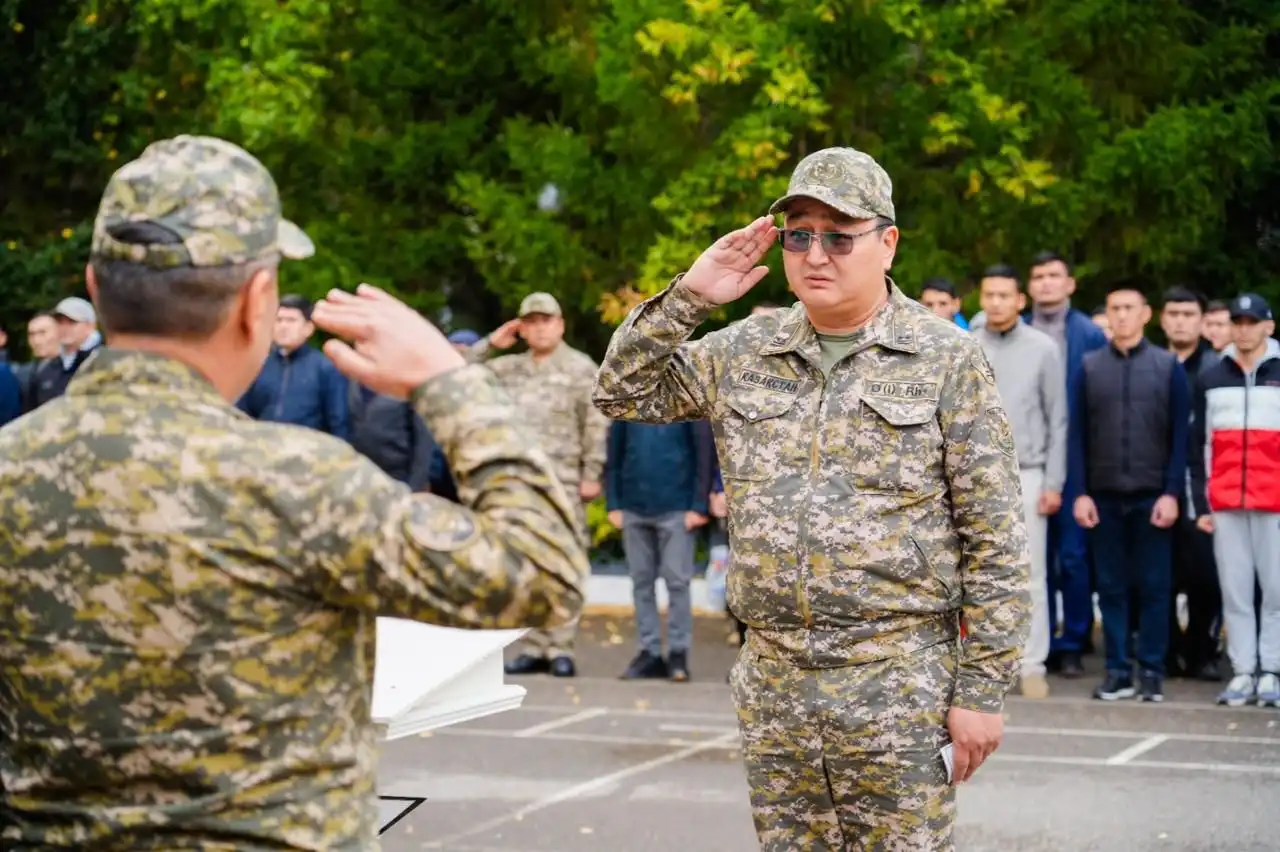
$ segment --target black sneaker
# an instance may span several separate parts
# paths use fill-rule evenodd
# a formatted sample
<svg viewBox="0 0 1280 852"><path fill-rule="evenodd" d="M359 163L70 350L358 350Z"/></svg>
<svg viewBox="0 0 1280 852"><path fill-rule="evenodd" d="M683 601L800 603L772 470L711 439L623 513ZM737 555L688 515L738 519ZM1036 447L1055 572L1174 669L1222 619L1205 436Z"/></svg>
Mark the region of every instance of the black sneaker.
<svg viewBox="0 0 1280 852"><path fill-rule="evenodd" d="M688 667L688 656L687 652L681 651L673 651L669 654L667 666L670 680L678 682L685 682L690 679L690 675Z"/></svg>
<svg viewBox="0 0 1280 852"><path fill-rule="evenodd" d="M1143 672L1139 679L1139 697L1142 702L1163 702L1162 676L1153 672Z"/></svg>
<svg viewBox="0 0 1280 852"><path fill-rule="evenodd" d="M1081 653L1065 652L1061 655L1060 668L1060 675L1066 679L1077 679L1085 676L1085 671L1082 660Z"/></svg>
<svg viewBox="0 0 1280 852"><path fill-rule="evenodd" d="M1117 672L1108 672L1103 682L1094 690L1093 697L1100 700L1109 701L1131 698L1135 696L1136 692L1131 675Z"/></svg>
<svg viewBox="0 0 1280 852"><path fill-rule="evenodd" d="M641 651L632 661L620 678L625 680L640 679L665 679L668 675L668 667L666 661L660 656L656 656L646 651Z"/></svg>

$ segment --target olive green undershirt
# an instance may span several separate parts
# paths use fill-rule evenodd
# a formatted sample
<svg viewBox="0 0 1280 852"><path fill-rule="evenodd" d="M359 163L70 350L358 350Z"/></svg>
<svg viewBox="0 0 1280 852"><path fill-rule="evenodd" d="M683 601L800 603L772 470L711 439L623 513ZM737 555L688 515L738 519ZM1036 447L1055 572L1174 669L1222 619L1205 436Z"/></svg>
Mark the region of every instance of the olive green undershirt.
<svg viewBox="0 0 1280 852"><path fill-rule="evenodd" d="M832 334L816 333L820 348L821 364L824 375L829 376L834 365L842 358L853 350L861 336L860 330L847 334Z"/></svg>

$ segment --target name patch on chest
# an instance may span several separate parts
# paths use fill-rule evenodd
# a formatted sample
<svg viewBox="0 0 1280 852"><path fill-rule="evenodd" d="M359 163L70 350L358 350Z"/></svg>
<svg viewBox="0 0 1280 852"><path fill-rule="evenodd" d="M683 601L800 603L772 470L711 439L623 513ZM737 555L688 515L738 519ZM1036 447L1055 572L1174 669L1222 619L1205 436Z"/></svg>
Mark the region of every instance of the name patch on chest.
<svg viewBox="0 0 1280 852"><path fill-rule="evenodd" d="M788 395L794 395L798 393L799 381L795 379L771 375L744 369L739 372L735 384L745 385Z"/></svg>
<svg viewBox="0 0 1280 852"><path fill-rule="evenodd" d="M938 384L934 382L900 381L868 381L864 387L863 395L897 399L918 400L936 400L938 396Z"/></svg>

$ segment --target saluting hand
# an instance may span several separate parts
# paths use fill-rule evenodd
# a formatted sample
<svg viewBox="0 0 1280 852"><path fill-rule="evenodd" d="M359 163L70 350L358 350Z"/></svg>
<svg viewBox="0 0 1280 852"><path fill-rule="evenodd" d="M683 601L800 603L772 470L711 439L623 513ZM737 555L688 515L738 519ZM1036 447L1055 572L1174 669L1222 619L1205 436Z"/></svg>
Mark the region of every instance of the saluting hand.
<svg viewBox="0 0 1280 852"><path fill-rule="evenodd" d="M436 327L402 302L376 287L362 283L354 294L334 289L314 307L312 319L317 326L351 343L335 339L324 343L324 352L344 375L374 391L403 400L429 379L467 364L462 356Z"/></svg>
<svg viewBox="0 0 1280 852"><path fill-rule="evenodd" d="M522 319L517 318L506 322L488 336L488 343L495 349L504 350L509 348L515 344L519 336L522 325Z"/></svg>
<svg viewBox="0 0 1280 852"><path fill-rule="evenodd" d="M775 240L777 232L770 217L762 217L745 227L727 234L703 252L681 279L680 285L706 301L718 305L726 304L740 298L767 275L768 267L758 265Z"/></svg>

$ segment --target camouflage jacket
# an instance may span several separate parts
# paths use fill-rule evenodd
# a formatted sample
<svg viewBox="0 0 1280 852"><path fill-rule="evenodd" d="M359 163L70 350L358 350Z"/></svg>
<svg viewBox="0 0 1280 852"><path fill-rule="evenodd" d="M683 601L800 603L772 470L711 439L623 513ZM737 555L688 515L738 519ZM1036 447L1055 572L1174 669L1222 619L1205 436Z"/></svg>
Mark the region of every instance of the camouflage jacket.
<svg viewBox="0 0 1280 852"><path fill-rule="evenodd" d="M836 667L881 659L956 640L960 614L969 634L961 649L954 705L982 711L998 711L1016 673L1029 624L1029 565L1018 468L1010 429L987 360L975 339L908 299L890 282L890 302L862 331L852 351L823 379L818 340L801 304L769 316L750 318L691 343L687 339L712 308L677 284L637 307L614 335L594 390L595 403L610 417L649 423L706 417L713 424L728 504L732 562L727 591L732 611L751 627L755 648L807 668Z"/></svg>
<svg viewBox="0 0 1280 852"><path fill-rule="evenodd" d="M228 404L192 369L163 357L104 349L80 371L66 395L0 431L0 758L0 849L376 850L375 728L370 721L376 615L387 615L471 629L567 623L580 610L587 558L575 541L569 502L540 451L527 449L510 401L486 370L470 366L433 379L414 395L414 404L449 457L465 506L406 490L343 442L314 430L252 420Z"/></svg>
<svg viewBox="0 0 1280 852"><path fill-rule="evenodd" d="M530 352L498 356L485 362L512 396L529 433L538 437L552 461L557 474L566 487L574 491L580 482L602 482L609 422L592 404L591 393L598 367L588 355L562 343L555 351L541 362L535 361ZM475 362L491 353L487 339L482 339L469 350L468 357Z"/></svg>

